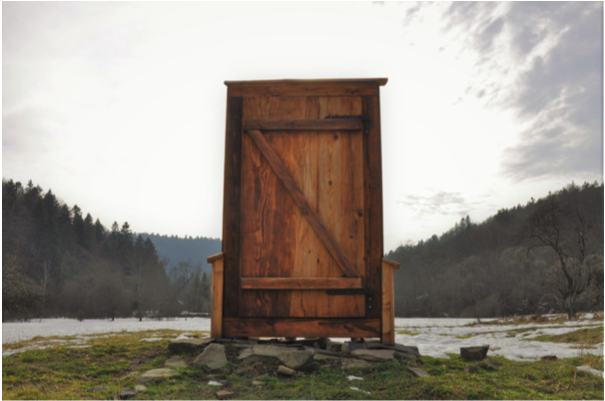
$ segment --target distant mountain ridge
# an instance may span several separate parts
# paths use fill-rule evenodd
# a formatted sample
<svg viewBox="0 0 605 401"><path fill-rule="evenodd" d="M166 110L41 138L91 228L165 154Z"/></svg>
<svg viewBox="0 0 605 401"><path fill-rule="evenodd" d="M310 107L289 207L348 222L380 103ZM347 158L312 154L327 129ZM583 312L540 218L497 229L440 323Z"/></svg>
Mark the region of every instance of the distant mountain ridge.
<svg viewBox="0 0 605 401"><path fill-rule="evenodd" d="M211 267L206 261L207 257L222 252L221 240L217 238L197 237L193 238L188 236L183 237L154 234L140 233L145 241L148 237L154 245L159 257L168 259L169 265L177 263L181 261L188 261L194 265L200 262L203 270L209 272Z"/></svg>

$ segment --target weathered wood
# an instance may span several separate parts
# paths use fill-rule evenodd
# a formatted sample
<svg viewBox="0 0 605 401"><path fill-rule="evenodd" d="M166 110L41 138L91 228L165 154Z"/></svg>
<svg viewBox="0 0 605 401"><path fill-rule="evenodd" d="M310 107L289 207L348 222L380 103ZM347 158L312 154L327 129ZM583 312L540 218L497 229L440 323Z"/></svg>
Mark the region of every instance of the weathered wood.
<svg viewBox="0 0 605 401"><path fill-rule="evenodd" d="M243 136L242 193L242 232L240 272L241 277L314 277L319 265L310 265L313 255L307 251L319 245L314 232L266 160L248 135ZM305 195L311 202L315 198L313 186L306 185L317 175L315 163L307 163L307 154L313 154L315 132L299 131L285 136L281 132L267 133L265 137L269 144L280 156L292 175L296 177ZM245 290L240 293L240 316L268 317L301 315L305 316L314 313L292 299L304 291ZM244 103L244 120L289 119L317 119L317 103L315 98L294 97L296 98L245 98ZM308 233L304 238L315 243L304 251L304 258L300 258L306 244L297 237L301 231ZM343 274L333 261L333 266L328 266L332 275L338 277ZM302 274L298 270L301 263L307 264L308 274Z"/></svg>
<svg viewBox="0 0 605 401"><path fill-rule="evenodd" d="M260 131L256 130L248 130L248 134L270 165L275 173L282 183L303 215L307 218L314 230L338 265L342 270L344 275L348 277L359 277L359 273L343 253L333 236L324 225L315 211L309 205L304 195L283 164L272 148L268 145Z"/></svg>
<svg viewBox="0 0 605 401"><path fill-rule="evenodd" d="M211 256L207 258L207 263L211 264L215 261L224 257L224 253L221 252L221 253L216 254Z"/></svg>
<svg viewBox="0 0 605 401"><path fill-rule="evenodd" d="M383 258L382 269L382 329L381 338L384 345L394 345L395 341L394 316L394 288L393 271L396 267L397 263L384 259Z"/></svg>
<svg viewBox="0 0 605 401"><path fill-rule="evenodd" d="M321 119L317 120L249 120L245 122L244 130L273 131L354 131L363 129L363 122L359 119Z"/></svg>
<svg viewBox="0 0 605 401"><path fill-rule="evenodd" d="M383 258L383 264L387 264L387 265L391 266L391 268L396 270L400 269L401 265L400 263L387 259Z"/></svg>
<svg viewBox="0 0 605 401"><path fill-rule="evenodd" d="M224 277L224 258L222 256L213 260L212 265L212 300L211 323L211 338L221 338L223 333L223 299Z"/></svg>
<svg viewBox="0 0 605 401"><path fill-rule="evenodd" d="M227 318L238 316L239 293L240 234L240 212L241 178L242 148L242 137L243 133L242 126L243 99L238 97L228 97L227 102L224 183L223 212L223 237L222 249L225 254L224 261L224 271L229 280L225 281L224 296L225 305L224 314Z"/></svg>
<svg viewBox="0 0 605 401"><path fill-rule="evenodd" d="M258 278L240 277L241 289L311 289L315 290L330 289L358 289L363 288L362 278L308 278L302 277L280 278L275 277L263 278Z"/></svg>
<svg viewBox="0 0 605 401"><path fill-rule="evenodd" d="M369 291L374 293L372 308L368 310L367 317L380 318L382 301L381 296L381 275L374 272L380 269L384 252L383 243L383 214L382 191L382 173L380 129L379 96L363 96L362 101L363 109L362 114L367 126L367 133L363 135L366 139L367 174L365 183L367 187L365 203L366 209L369 214L366 227L369 243L365 243L368 249L369 264L366 271L366 285Z"/></svg>
<svg viewBox="0 0 605 401"><path fill-rule="evenodd" d="M381 333L381 319L307 319L303 318L291 319L261 318L225 318L223 322L223 335L227 337L257 337L261 336L272 337L321 337L327 335L331 337L379 337Z"/></svg>
<svg viewBox="0 0 605 401"><path fill-rule="evenodd" d="M361 84L368 83L383 86L388 82L388 78L344 78L342 79L291 79L269 80L241 81L224 81L224 85L231 86L239 84L262 85L267 85L271 86L280 85L295 85L318 84Z"/></svg>
<svg viewBox="0 0 605 401"><path fill-rule="evenodd" d="M365 215L363 169L363 131L347 133L339 131L319 134L318 159L320 173L318 177L318 213L321 220L333 234L343 252L356 267L361 276L367 277L364 258L365 241L364 237L365 225L363 220ZM362 114L361 97L319 97L319 118L326 118L330 116L358 116ZM340 310L357 310L356 316L366 316L366 296L358 296L354 298L337 297L322 304L323 313L327 314L329 309ZM328 257L326 250L321 249L318 255L320 259Z"/></svg>
<svg viewBox="0 0 605 401"><path fill-rule="evenodd" d="M228 227L229 218L224 217L224 289L223 336L334 336L336 331L343 337L386 337L387 331L382 325L391 321L383 317L383 280L388 278L388 273L383 274L382 195L380 144L379 88L386 80L369 79L365 80L317 81L228 82L228 135L238 143L228 151L226 145L225 196L231 190L223 212L233 217L237 214L238 221ZM310 212L314 213L341 253L356 271L356 277L347 277L308 217ZM260 138L274 153L289 181L306 203L302 209L273 166L252 137L244 131L259 131ZM366 305L366 295L327 295L328 286L345 279L348 285L358 279L368 293L372 293L372 304ZM239 100L239 111L231 101L232 97ZM336 116L356 118L328 119Z"/></svg>
<svg viewBox="0 0 605 401"><path fill-rule="evenodd" d="M358 83L335 83L331 84L311 83L302 83L293 85L288 83L264 84L260 84L246 82L229 84L228 96L247 97L297 97L301 96L305 97L316 96L377 96L379 86L376 82Z"/></svg>

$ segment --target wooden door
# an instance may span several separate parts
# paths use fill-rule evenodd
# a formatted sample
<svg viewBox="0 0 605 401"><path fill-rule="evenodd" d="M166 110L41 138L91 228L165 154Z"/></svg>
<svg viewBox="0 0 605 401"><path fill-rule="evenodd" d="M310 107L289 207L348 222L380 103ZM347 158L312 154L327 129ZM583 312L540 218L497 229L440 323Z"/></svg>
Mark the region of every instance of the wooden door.
<svg viewBox="0 0 605 401"><path fill-rule="evenodd" d="M217 335L230 337L271 336L373 337L382 335L382 192L380 151L379 89L387 79L326 80L228 81L226 134L223 241L224 294L218 294L222 310L215 313L223 318L215 323Z"/></svg>
<svg viewBox="0 0 605 401"><path fill-rule="evenodd" d="M364 237L363 122L361 118L361 99L353 97L260 97L244 99L244 123L242 141L240 251L239 272L240 278L239 317L296 317L300 318L365 317L365 286Z"/></svg>

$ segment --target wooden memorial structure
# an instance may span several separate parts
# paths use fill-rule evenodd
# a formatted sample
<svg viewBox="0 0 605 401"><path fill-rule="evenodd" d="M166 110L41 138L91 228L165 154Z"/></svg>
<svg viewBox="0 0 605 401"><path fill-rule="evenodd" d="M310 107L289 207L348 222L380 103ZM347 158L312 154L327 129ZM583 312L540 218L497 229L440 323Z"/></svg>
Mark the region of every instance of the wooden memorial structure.
<svg viewBox="0 0 605 401"><path fill-rule="evenodd" d="M213 293L211 337L380 337L384 344L394 344L394 316L393 271L400 265L383 259L383 225L379 88L387 83L387 78L371 79L244 81L228 81L225 160L223 225L223 252L207 259L213 265L212 288Z"/></svg>

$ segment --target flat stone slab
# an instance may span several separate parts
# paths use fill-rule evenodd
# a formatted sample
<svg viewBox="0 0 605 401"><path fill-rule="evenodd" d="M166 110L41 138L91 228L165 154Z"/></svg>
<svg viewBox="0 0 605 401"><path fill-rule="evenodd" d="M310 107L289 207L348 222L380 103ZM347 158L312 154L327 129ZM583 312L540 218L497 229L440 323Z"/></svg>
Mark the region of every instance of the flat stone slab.
<svg viewBox="0 0 605 401"><path fill-rule="evenodd" d="M105 386L97 386L93 387L92 391L94 392L98 392L106 390L108 388Z"/></svg>
<svg viewBox="0 0 605 401"><path fill-rule="evenodd" d="M481 367L487 370L493 371L494 370L499 370L499 366L489 358L487 358L483 360Z"/></svg>
<svg viewBox="0 0 605 401"><path fill-rule="evenodd" d="M205 338L201 339L197 338L185 338L183 339L178 339L170 342L168 346L169 351L173 353L182 353L194 351L198 350L202 348L215 340L211 338Z"/></svg>
<svg viewBox="0 0 605 401"><path fill-rule="evenodd" d="M130 399L136 396L137 392L133 389L129 388L125 388L121 390L120 395L120 399L125 400Z"/></svg>
<svg viewBox="0 0 605 401"><path fill-rule="evenodd" d="M489 349L489 345L485 345L485 346L463 347L460 348L460 355L463 360L470 361L472 360L477 361L483 360L487 354Z"/></svg>
<svg viewBox="0 0 605 401"><path fill-rule="evenodd" d="M416 368L410 367L408 368L415 376L420 377L426 377L430 376L426 370L422 368Z"/></svg>
<svg viewBox="0 0 605 401"><path fill-rule="evenodd" d="M187 364L184 359L179 356L173 356L165 362L164 366L167 367L172 368L176 367L181 368L186 368Z"/></svg>
<svg viewBox="0 0 605 401"><path fill-rule="evenodd" d="M277 358L279 354L289 349L281 346L270 345L266 345L258 344L252 347L252 350L255 355L262 356L276 357Z"/></svg>
<svg viewBox="0 0 605 401"><path fill-rule="evenodd" d="M327 355L323 354L314 354L313 359L317 361L332 360L336 360L340 358L336 356Z"/></svg>
<svg viewBox="0 0 605 401"><path fill-rule="evenodd" d="M417 346L406 346L399 344L395 344L394 348L396 352L401 353L413 355L419 358L420 354Z"/></svg>
<svg viewBox="0 0 605 401"><path fill-rule="evenodd" d="M281 365L280 365L277 372L280 374L288 376L292 376L296 375L296 371L285 366Z"/></svg>
<svg viewBox="0 0 605 401"><path fill-rule="evenodd" d="M346 370L358 369L362 371L368 371L373 368L373 365L363 360L351 358L343 358L342 361L342 367L345 371Z"/></svg>
<svg viewBox="0 0 605 401"><path fill-rule="evenodd" d="M154 369L146 372L142 375L137 378L136 381L137 383L144 384L153 381L158 381L170 377L175 376L180 374L172 369L162 368L160 369Z"/></svg>
<svg viewBox="0 0 605 401"><path fill-rule="evenodd" d="M226 398L234 395L234 393L226 390L221 390L216 393L216 396L219 398Z"/></svg>
<svg viewBox="0 0 605 401"><path fill-rule="evenodd" d="M351 352L352 356L365 360L373 362L381 362L393 360L395 359L395 351L392 350L380 349L371 350L367 349L359 349Z"/></svg>
<svg viewBox="0 0 605 401"><path fill-rule="evenodd" d="M223 368L228 362L226 357L224 345L220 344L213 343L208 345L200 355L195 359L194 364L197 365L202 365L207 367L212 370L217 370Z"/></svg>
<svg viewBox="0 0 605 401"><path fill-rule="evenodd" d="M277 355L280 362L291 369L300 370L307 368L313 361L314 353L310 351L294 351L286 350Z"/></svg>
<svg viewBox="0 0 605 401"><path fill-rule="evenodd" d="M304 369L310 365L313 361L313 357L315 353L312 349L300 350L296 348L276 345L271 345L257 344L253 346L245 349L239 354L238 359L247 362L260 362L277 361L293 369Z"/></svg>

